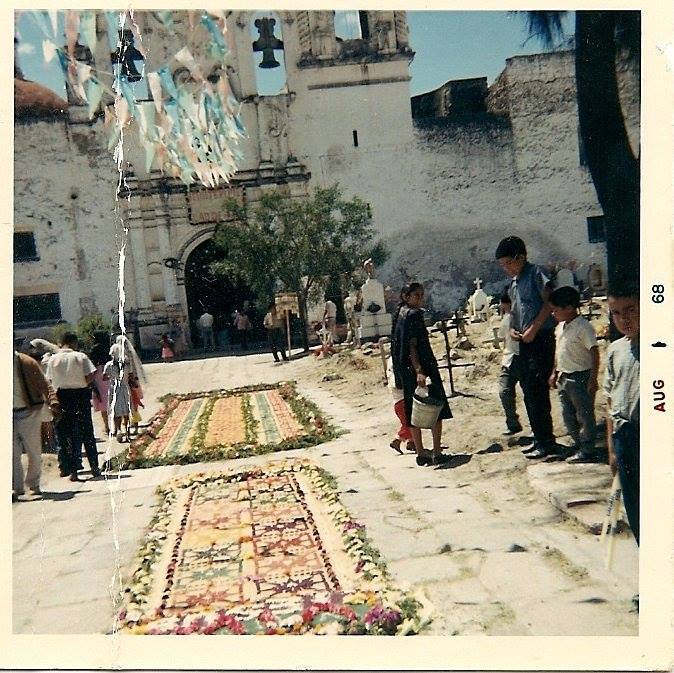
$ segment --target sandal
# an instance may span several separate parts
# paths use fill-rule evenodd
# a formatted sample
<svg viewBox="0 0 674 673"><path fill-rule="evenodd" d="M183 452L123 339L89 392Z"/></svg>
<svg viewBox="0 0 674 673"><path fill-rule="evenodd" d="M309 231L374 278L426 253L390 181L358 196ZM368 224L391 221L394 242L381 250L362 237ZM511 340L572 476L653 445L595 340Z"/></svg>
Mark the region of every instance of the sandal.
<svg viewBox="0 0 674 673"><path fill-rule="evenodd" d="M400 447L401 442L400 439L396 438L390 442L389 446L397 452L402 455L403 453L402 449Z"/></svg>
<svg viewBox="0 0 674 673"><path fill-rule="evenodd" d="M406 450L412 452L416 453L416 446L413 441L408 441L406 445Z"/></svg>

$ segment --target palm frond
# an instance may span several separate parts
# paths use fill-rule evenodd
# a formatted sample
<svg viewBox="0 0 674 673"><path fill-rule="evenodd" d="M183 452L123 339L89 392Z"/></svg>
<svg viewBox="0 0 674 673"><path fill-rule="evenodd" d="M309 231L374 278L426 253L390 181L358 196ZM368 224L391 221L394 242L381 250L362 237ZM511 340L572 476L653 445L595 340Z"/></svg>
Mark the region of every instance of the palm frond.
<svg viewBox="0 0 674 673"><path fill-rule="evenodd" d="M615 12L615 40L617 48L623 52L630 60L639 61L641 53L641 12L638 10L621 10Z"/></svg>
<svg viewBox="0 0 674 673"><path fill-rule="evenodd" d="M537 37L546 48L553 48L565 39L562 21L567 12L565 11L551 10L553 11L514 11L510 13L519 15L525 18L530 37Z"/></svg>

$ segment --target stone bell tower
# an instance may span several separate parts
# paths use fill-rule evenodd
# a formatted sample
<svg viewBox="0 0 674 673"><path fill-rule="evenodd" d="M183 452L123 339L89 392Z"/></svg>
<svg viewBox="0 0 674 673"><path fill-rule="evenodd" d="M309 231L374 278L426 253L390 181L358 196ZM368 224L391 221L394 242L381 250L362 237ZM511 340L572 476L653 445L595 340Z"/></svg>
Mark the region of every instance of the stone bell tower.
<svg viewBox="0 0 674 673"><path fill-rule="evenodd" d="M409 84L410 78L409 65L415 53L410 49L406 13L402 11L359 11L352 14L360 29L360 37L339 38L335 30L335 12L331 11L296 12L295 33L299 53L292 72L293 88L297 93L296 112L304 120L302 137L298 137L299 156L307 156L310 167L316 167L310 157L365 151L382 143L383 129L388 135L393 131L401 143L412 139Z"/></svg>

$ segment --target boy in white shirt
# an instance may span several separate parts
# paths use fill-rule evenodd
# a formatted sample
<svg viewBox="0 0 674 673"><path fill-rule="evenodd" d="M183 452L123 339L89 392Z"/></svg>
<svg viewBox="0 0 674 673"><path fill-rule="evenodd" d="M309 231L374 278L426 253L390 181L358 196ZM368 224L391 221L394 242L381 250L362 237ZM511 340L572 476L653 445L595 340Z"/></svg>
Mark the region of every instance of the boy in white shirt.
<svg viewBox="0 0 674 673"><path fill-rule="evenodd" d="M507 431L502 434L506 435L512 435L523 431L516 409L516 385L520 380L518 356L519 352L519 343L512 338L511 334L512 320L511 311L512 303L508 293L504 292L500 299L500 309L503 316L499 329L498 335L504 342L504 348L501 366L501 373L499 379L499 395L506 418Z"/></svg>
<svg viewBox="0 0 674 673"><path fill-rule="evenodd" d="M553 291L549 299L552 309L552 313L558 323L555 331L556 343L556 358L555 369L549 380L551 388L557 387L562 409L563 419L568 433L574 441L575 454L566 459L570 463L599 462L600 458L595 450L596 426L594 406L598 383L599 355L595 331L587 320L579 315L580 295L575 288L564 286Z"/></svg>

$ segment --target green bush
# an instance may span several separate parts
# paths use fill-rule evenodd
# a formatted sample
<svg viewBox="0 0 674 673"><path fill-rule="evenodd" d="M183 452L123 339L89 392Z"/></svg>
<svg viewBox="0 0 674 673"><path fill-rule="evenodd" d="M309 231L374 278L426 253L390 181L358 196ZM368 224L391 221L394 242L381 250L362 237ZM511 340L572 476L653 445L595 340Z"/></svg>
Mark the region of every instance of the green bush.
<svg viewBox="0 0 674 673"><path fill-rule="evenodd" d="M110 323L100 314L92 314L81 319L77 326L77 333L79 338L81 350L87 352L92 348L94 343L93 334L97 331L105 331L109 333L111 328Z"/></svg>
<svg viewBox="0 0 674 673"><path fill-rule="evenodd" d="M61 337L67 332L72 332L76 331L73 326L66 322L61 322L54 326L52 330L50 339L53 343L60 344Z"/></svg>

